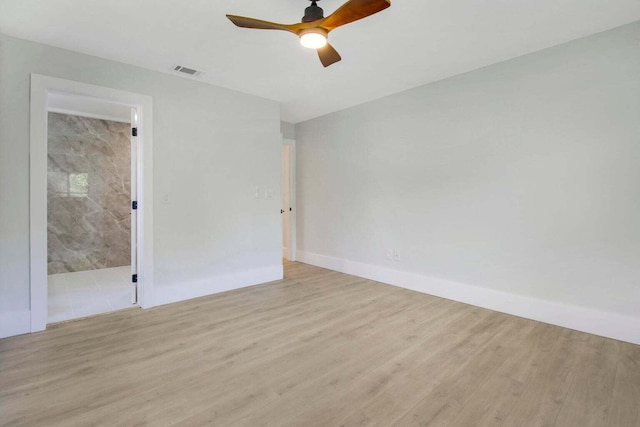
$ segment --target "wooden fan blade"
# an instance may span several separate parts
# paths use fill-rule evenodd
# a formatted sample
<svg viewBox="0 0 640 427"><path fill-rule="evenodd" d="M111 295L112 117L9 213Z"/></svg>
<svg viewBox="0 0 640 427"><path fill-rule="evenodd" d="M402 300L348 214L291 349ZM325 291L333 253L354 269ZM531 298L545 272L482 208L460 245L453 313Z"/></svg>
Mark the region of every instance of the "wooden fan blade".
<svg viewBox="0 0 640 427"><path fill-rule="evenodd" d="M341 57L337 51L328 43L324 47L317 49L318 55L320 60L322 64L325 68L332 64L341 60Z"/></svg>
<svg viewBox="0 0 640 427"><path fill-rule="evenodd" d="M388 8L390 5L390 0L349 0L334 12L322 21L321 26L329 31L341 26L369 16Z"/></svg>
<svg viewBox="0 0 640 427"><path fill-rule="evenodd" d="M297 25L295 24L291 25L272 22L251 18L233 15L226 15L229 20L239 27L246 28L259 29L278 30L282 30L297 33Z"/></svg>

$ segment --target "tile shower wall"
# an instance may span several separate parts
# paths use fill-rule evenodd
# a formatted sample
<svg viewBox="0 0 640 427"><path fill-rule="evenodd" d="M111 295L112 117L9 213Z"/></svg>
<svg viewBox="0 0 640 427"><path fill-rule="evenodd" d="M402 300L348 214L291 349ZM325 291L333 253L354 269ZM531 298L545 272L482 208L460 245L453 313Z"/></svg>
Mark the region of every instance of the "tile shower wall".
<svg viewBox="0 0 640 427"><path fill-rule="evenodd" d="M48 274L53 274L116 267L130 265L130 178L131 174L130 147L130 124L49 112L48 117Z"/></svg>

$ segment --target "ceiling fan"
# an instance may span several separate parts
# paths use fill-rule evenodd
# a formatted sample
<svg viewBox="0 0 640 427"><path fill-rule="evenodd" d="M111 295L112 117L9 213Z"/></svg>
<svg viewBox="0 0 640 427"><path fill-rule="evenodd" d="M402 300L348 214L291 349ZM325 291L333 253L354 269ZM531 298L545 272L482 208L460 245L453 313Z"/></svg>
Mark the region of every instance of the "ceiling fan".
<svg viewBox="0 0 640 427"><path fill-rule="evenodd" d="M324 67L328 66L341 60L339 53L326 41L329 32L341 26L380 12L390 6L390 0L349 0L328 17L324 17L322 8L316 5L318 0L311 0L311 6L307 7L301 23L291 24L283 24L234 15L226 15L236 26L246 28L278 30L290 31L300 37L301 44L306 47L317 49L319 58Z"/></svg>

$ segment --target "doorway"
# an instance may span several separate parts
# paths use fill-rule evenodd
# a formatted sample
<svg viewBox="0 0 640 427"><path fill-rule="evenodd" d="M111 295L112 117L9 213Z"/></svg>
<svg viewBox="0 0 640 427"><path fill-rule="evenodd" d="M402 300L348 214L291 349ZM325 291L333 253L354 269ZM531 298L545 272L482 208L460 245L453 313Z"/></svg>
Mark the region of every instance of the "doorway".
<svg viewBox="0 0 640 427"><path fill-rule="evenodd" d="M295 261L296 255L296 223L295 200L295 140L287 139L283 139L282 154L282 206L281 210L282 216L282 253L283 259L290 261Z"/></svg>
<svg viewBox="0 0 640 427"><path fill-rule="evenodd" d="M47 131L47 303L48 309L47 324L129 308L137 303L136 283L131 280L137 272L136 257L136 211L131 209L136 193L136 138L131 130L136 128L137 110L129 106L73 95L54 93L48 96Z"/></svg>
<svg viewBox="0 0 640 427"><path fill-rule="evenodd" d="M68 280L50 280L49 266L53 274L81 274L89 278L88 282L95 288L108 292L108 286L126 286L127 291L106 298L109 309L136 304L143 308L153 307L153 283L152 98L145 95L40 75L31 74L30 173L30 266L31 332L44 330L49 320L49 287L65 287L67 292L75 290ZM124 199L125 213L101 209L92 188L97 182L103 186L128 187L120 178L112 182L95 173L101 167L99 159L109 163L106 157L96 154L93 163L85 160L93 155L77 141L69 145L74 149L64 152L73 138L70 127L89 129L96 140L93 144L98 151L112 149L106 141L106 129L116 130L118 121L113 116L120 117L121 131L128 147L129 161L118 162L120 171L128 168L130 181L136 184L129 187L129 194L117 194L114 200ZM126 230L128 224L129 245L112 244L126 261L114 261L113 253L100 256L90 248L83 247L71 238L74 233L82 235L91 230L90 236L105 234L105 229L121 227ZM50 159L48 147L49 121L63 128L59 156ZM53 245L60 245L73 257L65 258L58 254L50 257L48 241L51 232L59 232ZM59 206L51 208L71 213L54 225L49 223L49 196ZM95 314L100 303L92 303L93 307L72 306L73 318ZM77 210L85 215L76 217L70 214ZM102 111L92 110L94 104L100 104ZM82 154L75 161L71 161L74 154ZM78 271L64 271L69 266ZM118 167L109 164L111 170ZM85 221L79 225L73 221ZM119 109L124 117L117 115Z"/></svg>

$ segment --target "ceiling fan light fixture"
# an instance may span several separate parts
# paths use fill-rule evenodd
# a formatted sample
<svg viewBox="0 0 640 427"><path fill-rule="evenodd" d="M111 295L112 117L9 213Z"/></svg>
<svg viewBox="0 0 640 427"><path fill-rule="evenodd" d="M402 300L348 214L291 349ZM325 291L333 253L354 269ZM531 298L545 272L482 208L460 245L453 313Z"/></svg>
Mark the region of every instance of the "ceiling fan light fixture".
<svg viewBox="0 0 640 427"><path fill-rule="evenodd" d="M314 49L318 49L324 47L327 43L327 33L323 31L319 28L314 28L304 32L300 34L300 41L301 45L307 48Z"/></svg>

